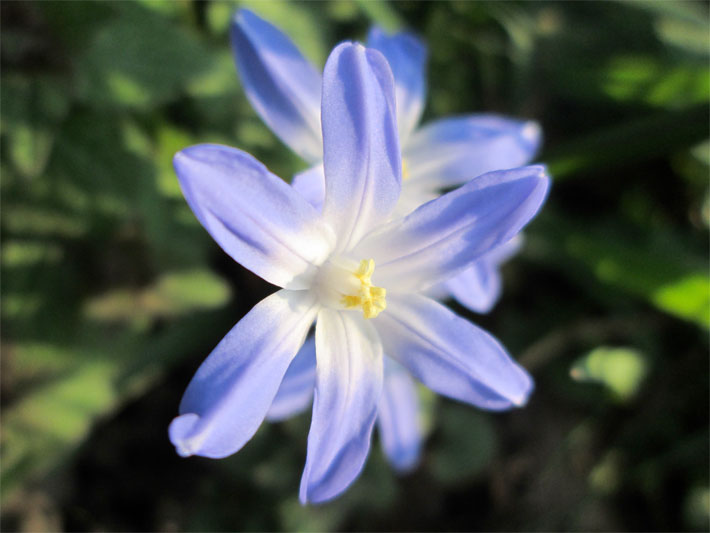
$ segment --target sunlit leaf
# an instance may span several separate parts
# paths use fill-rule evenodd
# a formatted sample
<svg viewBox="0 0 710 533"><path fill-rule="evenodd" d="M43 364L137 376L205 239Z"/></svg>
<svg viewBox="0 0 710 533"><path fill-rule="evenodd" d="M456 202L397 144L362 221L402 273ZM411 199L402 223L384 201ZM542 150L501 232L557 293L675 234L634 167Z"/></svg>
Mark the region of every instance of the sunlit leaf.
<svg viewBox="0 0 710 533"><path fill-rule="evenodd" d="M710 330L710 277L705 273L696 273L666 284L656 289L652 297L654 303L660 308L670 313L700 323Z"/></svg>
<svg viewBox="0 0 710 533"><path fill-rule="evenodd" d="M88 317L96 320L129 322L134 321L142 322L151 318L173 316L201 309L210 309L223 306L229 298L230 294L229 286L222 280L207 270L168 273L162 276L150 287L138 290L117 289L92 299L87 303L86 312Z"/></svg>
<svg viewBox="0 0 710 533"><path fill-rule="evenodd" d="M105 359L86 363L63 376L55 378L3 413L2 451L2 494L10 493L24 479L31 478L55 464L85 437L93 421L115 401L116 392L111 384L112 366Z"/></svg>
<svg viewBox="0 0 710 533"><path fill-rule="evenodd" d="M708 328L708 287L710 283L710 275L701 251L695 253L682 246L682 241L672 233L656 231L650 232L641 239L628 235L625 229L617 224L605 224L600 222L594 226L583 229L569 220L562 222L549 212L540 217L533 227L536 231L529 234L531 243L528 249L537 257L569 276L589 282L593 278L611 292L618 291L643 299L670 314ZM546 237L543 241L537 239L537 231L543 231Z"/></svg>
<svg viewBox="0 0 710 533"><path fill-rule="evenodd" d="M157 150L158 154L157 163L159 172L157 185L160 193L166 197L173 198L182 198L182 193L173 166L173 158L177 152L193 144L197 144L197 140L188 133L169 124L162 124L157 134Z"/></svg>
<svg viewBox="0 0 710 533"><path fill-rule="evenodd" d="M676 107L686 106L690 103L706 102L710 96L710 70L707 65L688 63L665 63L651 56L618 56L613 58L603 75L603 86L606 93L618 100L644 102L655 106Z"/></svg>
<svg viewBox="0 0 710 533"><path fill-rule="evenodd" d="M612 394L615 399L622 402L630 400L638 391L648 370L645 356L634 349L621 347L617 348L599 347L574 363L570 371L571 378L581 382L595 382L603 384Z"/></svg>
<svg viewBox="0 0 710 533"><path fill-rule="evenodd" d="M382 27L389 32L394 32L400 30L404 24L397 12L392 8L390 4L381 0L356 0L357 3L361 10L369 16L372 22Z"/></svg>

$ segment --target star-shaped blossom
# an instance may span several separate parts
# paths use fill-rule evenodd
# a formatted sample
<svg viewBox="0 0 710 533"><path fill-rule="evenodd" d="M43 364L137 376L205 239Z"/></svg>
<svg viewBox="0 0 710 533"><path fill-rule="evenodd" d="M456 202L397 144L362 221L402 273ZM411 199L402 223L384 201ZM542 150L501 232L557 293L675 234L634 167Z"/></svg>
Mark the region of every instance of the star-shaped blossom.
<svg viewBox="0 0 710 533"><path fill-rule="evenodd" d="M239 263L281 289L257 304L232 329L198 369L181 400L179 416L171 423L169 435L179 454L218 458L234 454L253 436L272 405L285 374L315 321L316 379L306 462L299 495L303 503L327 501L342 492L358 475L366 458L383 386L383 355L385 351L426 386L463 401L494 410L525 403L533 383L529 376L493 337L421 293L428 288L457 274L493 248L511 239L535 214L544 200L550 182L543 167L536 166L490 173L423 206L404 218L391 218L401 190L401 156L395 116L394 81L386 59L377 51L345 42L334 49L325 66L322 84L322 125L325 190L323 210L317 210L298 193L252 157L239 150L217 145L197 145L177 153L174 163L183 193L198 219L221 247Z"/></svg>
<svg viewBox="0 0 710 533"><path fill-rule="evenodd" d="M420 421L420 405L416 382L403 366L385 353L383 391L378 404L377 424L382 448L391 465L400 472L408 472L415 468L419 462L422 448L423 432ZM266 417L269 421L278 422L299 414L308 409L312 402L316 376L316 359L314 338L310 337L298 353L287 371ZM484 302L487 294L498 294L501 285L489 286L500 282L500 276L494 275L495 265L515 253L521 242L521 233L485 255L486 261L478 260L469 268L463 271L465 275L477 268L477 276L469 280L468 293L472 295L472 303ZM446 282L426 291L428 296L433 297L447 293ZM499 407L476 404L485 409L507 409L514 405L510 404ZM460 275L453 278L457 283L464 277ZM478 283L487 283L488 287L480 287ZM451 396L443 390L442 395Z"/></svg>
<svg viewBox="0 0 710 533"><path fill-rule="evenodd" d="M370 30L367 41L369 46L380 51L389 62L395 81L398 130L403 160L403 188L394 213L404 215L439 195L442 190L457 186L490 171L517 167L529 163L539 148L542 131L536 122L517 120L489 114L477 114L440 119L419 127L426 96L426 46L416 36L406 32L390 35L375 27ZM317 68L304 57L288 37L276 27L246 9L242 9L234 16L231 34L235 60L247 97L267 125L295 152L313 166L294 177L293 186L319 208L322 204L324 192L320 122L320 103L321 77ZM449 280L437 291L441 298L451 297L475 312L486 313L492 309L500 295L500 261L513 246L483 257L468 270Z"/></svg>

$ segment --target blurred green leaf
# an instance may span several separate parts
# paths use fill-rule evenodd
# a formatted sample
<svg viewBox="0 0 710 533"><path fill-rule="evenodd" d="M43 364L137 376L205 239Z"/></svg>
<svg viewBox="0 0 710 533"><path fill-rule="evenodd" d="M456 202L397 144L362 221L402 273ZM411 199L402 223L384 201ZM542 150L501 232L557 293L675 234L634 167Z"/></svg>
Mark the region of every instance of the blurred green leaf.
<svg viewBox="0 0 710 533"><path fill-rule="evenodd" d="M623 101L640 101L654 106L681 107L693 103L702 103L710 99L710 69L707 65L664 62L651 56L615 56L611 61L608 67L600 73L604 90L613 98Z"/></svg>
<svg viewBox="0 0 710 533"><path fill-rule="evenodd" d="M196 98L217 96L220 95L227 95L232 98L237 98L241 96L241 87L235 64L231 52L227 50L223 50L218 53L212 53L212 61L209 62L209 69L206 69L190 80L185 89L189 95Z"/></svg>
<svg viewBox="0 0 710 533"><path fill-rule="evenodd" d="M11 74L3 77L0 106L2 105L3 113L0 122L0 131L7 137L10 160L21 174L28 177L36 177L44 171L50 155L59 123L66 115L69 108L68 89L63 79L39 77L27 78Z"/></svg>
<svg viewBox="0 0 710 533"><path fill-rule="evenodd" d="M159 317L174 316L196 310L216 308L225 305L230 295L229 285L206 269L182 272L173 272L164 274L152 286L139 290L117 289L96 297L87 302L86 312L88 317L94 320L140 322Z"/></svg>
<svg viewBox="0 0 710 533"><path fill-rule="evenodd" d="M141 6L154 11L162 15L172 16L181 15L190 10L191 4L189 0L174 0L167 2L163 0L136 0Z"/></svg>
<svg viewBox="0 0 710 533"><path fill-rule="evenodd" d="M80 94L85 102L94 107L115 106L146 110L165 103L181 94L187 84L203 75L211 69L214 59L210 50L188 29L176 25L160 13L136 3L116 3L118 13L96 36L79 58Z"/></svg>
<svg viewBox="0 0 710 533"><path fill-rule="evenodd" d="M0 215L4 229L11 234L23 234L38 237L56 236L77 238L88 230L88 221L81 218L80 213L74 213L48 206L17 202L11 205L3 205L3 211Z"/></svg>
<svg viewBox="0 0 710 533"><path fill-rule="evenodd" d="M672 2L668 1L662 2L650 0L624 0L625 4L631 7L649 12L655 16L654 25L660 39L665 43L679 48L685 51L706 55L710 54L710 15L707 4L702 2Z"/></svg>
<svg viewBox="0 0 710 533"><path fill-rule="evenodd" d="M48 172L54 179L54 184L62 182L62 188L58 187L60 195L69 194L88 212L102 212L121 215L125 215L134 210L135 199L140 198L141 181L149 181L154 170L152 162L127 150L122 135L122 116L116 113L76 112L66 121L57 139L57 149L50 163ZM66 188L71 184L74 188Z"/></svg>
<svg viewBox="0 0 710 533"><path fill-rule="evenodd" d="M598 493L607 496L611 495L618 490L622 482L623 462L623 457L621 452L617 449L612 449L606 453L598 463L594 466L589 475L589 483L592 489Z"/></svg>
<svg viewBox="0 0 710 533"><path fill-rule="evenodd" d="M166 366L217 336L226 327L224 314L218 316L211 312L189 314L152 335L146 336L146 331L117 330L85 322L77 336L67 344L22 343L3 345L4 358L10 353L10 364L5 369L20 371L19 377L26 382L19 396L3 412L3 427L0 456L4 467L0 476L3 499L23 485L39 478L51 469L63 463L87 435L94 422L131 397L144 391L161 375ZM181 281L176 277L168 277L161 285L167 294L177 291L173 285ZM204 308L205 295L199 295L196 308ZM185 295L178 289L183 301L180 305L185 305ZM208 307L216 305L213 297Z"/></svg>
<svg viewBox="0 0 710 533"><path fill-rule="evenodd" d="M644 299L658 308L676 317L693 322L705 328L710 328L710 276L704 259L683 248L681 241L671 233L658 231L650 232L641 239L630 237L621 227L598 224L593 228L581 229L568 220L563 223L547 212L536 224L538 231L544 227L545 242L537 241L543 248L538 250L539 257L573 276L592 275L601 283Z"/></svg>
<svg viewBox="0 0 710 533"><path fill-rule="evenodd" d="M62 255L62 249L54 243L43 242L39 241L6 241L2 245L2 264L7 266L16 267L25 267L30 264L42 261L48 261L55 262L61 259Z"/></svg>
<svg viewBox="0 0 710 533"><path fill-rule="evenodd" d="M387 31L393 33L401 30L404 25L402 20L396 11L389 3L382 0L355 0L360 8L370 19L372 23L380 26Z"/></svg>
<svg viewBox="0 0 710 533"><path fill-rule="evenodd" d="M692 488L686 496L684 504L684 512L686 521L694 530L701 531L706 530L710 521L710 488L706 486Z"/></svg>
<svg viewBox="0 0 710 533"><path fill-rule="evenodd" d="M3 413L2 452L2 492L5 497L22 482L53 466L86 436L93 421L115 401L116 392L111 384L112 365L105 360L87 361L59 379L53 379Z"/></svg>
<svg viewBox="0 0 710 533"><path fill-rule="evenodd" d="M173 158L177 152L189 146L197 143L197 139L188 133L169 124L164 123L159 126L156 139L157 147L158 180L157 187L161 194L169 198L182 199L183 197L178 180L173 167Z"/></svg>
<svg viewBox="0 0 710 533"><path fill-rule="evenodd" d="M706 273L696 273L668 283L656 289L652 295L652 301L661 309L672 314L699 323L710 330L710 279Z"/></svg>
<svg viewBox="0 0 710 533"><path fill-rule="evenodd" d="M90 42L96 33L102 29L106 23L116 16L117 3L105 2L65 2L61 0L52 0L35 3L44 13L46 22L50 27L54 35L58 36L62 43L69 48L71 52L77 52L83 50Z"/></svg>
<svg viewBox="0 0 710 533"><path fill-rule="evenodd" d="M343 519L343 514L339 506L333 505L323 506L319 508L307 507L302 506L295 498L291 499L285 499L279 507L279 513L282 517L282 521L286 530L303 532L314 531L337 531Z"/></svg>
<svg viewBox="0 0 710 533"><path fill-rule="evenodd" d="M549 166L551 175L557 180L592 170L617 167L644 160L664 156L704 140L708 138L707 105L702 105L678 111L666 111L615 126L560 145L548 152L546 160Z"/></svg>
<svg viewBox="0 0 710 533"><path fill-rule="evenodd" d="M437 421L438 430L432 447L431 468L432 473L440 483L447 485L471 479L487 467L493 458L496 447L496 436L488 419L482 414L467 406L446 403L440 409Z"/></svg>
<svg viewBox="0 0 710 533"><path fill-rule="evenodd" d="M616 348L604 347L598 347L575 362L570 370L571 377L577 381L584 382L595 382L603 384L612 394L617 401L624 402L633 398L638 391L648 371L646 359L641 353L634 349L621 347Z"/></svg>

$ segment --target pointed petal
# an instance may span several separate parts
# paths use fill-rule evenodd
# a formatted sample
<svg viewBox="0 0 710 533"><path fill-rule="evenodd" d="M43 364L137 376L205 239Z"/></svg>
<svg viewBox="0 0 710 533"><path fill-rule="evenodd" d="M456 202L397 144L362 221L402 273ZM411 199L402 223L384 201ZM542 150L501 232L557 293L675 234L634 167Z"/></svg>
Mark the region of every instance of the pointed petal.
<svg viewBox="0 0 710 533"><path fill-rule="evenodd" d="M420 458L422 432L419 421L419 402L415 383L405 368L389 357L385 357L383 392L379 402L377 423L383 449L391 464L398 470L402 472L409 471L415 467Z"/></svg>
<svg viewBox="0 0 710 533"><path fill-rule="evenodd" d="M512 238L535 215L545 199L549 185L549 179L543 166L532 166L505 171L492 172L476 178L465 185L422 206L406 217L394 220L367 236L353 252L353 256L374 258L376 265L374 283L389 290L420 292L459 273L490 250Z"/></svg>
<svg viewBox="0 0 710 533"><path fill-rule="evenodd" d="M381 337L386 353L399 361L419 380L427 386L440 394L490 410L500 410L525 405L533 387L532 379L526 371L512 360L500 343L489 334L453 313L446 307L426 297L414 294L406 295L387 295L388 309L379 315L374 324Z"/></svg>
<svg viewBox="0 0 710 533"><path fill-rule="evenodd" d="M524 243L524 235L520 232L508 241L495 248L486 254L485 258L490 262L496 266L501 265L506 262L519 253Z"/></svg>
<svg viewBox="0 0 710 533"><path fill-rule="evenodd" d="M502 288L502 277L499 269L501 264L505 262L517 253L522 245L523 239L522 234L518 234L510 240L487 253L470 267L442 284L453 298L462 305L477 313L488 313L494 306L500 297ZM439 300L442 298L437 298L429 294L433 298Z"/></svg>
<svg viewBox="0 0 710 533"><path fill-rule="evenodd" d="M290 363L302 344L319 308L309 291L296 291L280 290L260 302L234 326L199 368L189 385L180 403L180 415L171 423L169 431L171 441L181 456L198 455L213 458L225 457L238 451L254 434L263 420Z"/></svg>
<svg viewBox="0 0 710 533"><path fill-rule="evenodd" d="M234 16L231 29L231 41L236 64L248 99L264 121L288 146L311 164L322 160L322 141L320 123L321 77L317 70L300 52L288 37L277 28L248 10L240 9Z"/></svg>
<svg viewBox="0 0 710 533"><path fill-rule="evenodd" d="M301 348L290 365L285 375L277 393L267 414L266 419L272 422L280 421L301 413L311 406L315 384L316 374L315 336L311 336Z"/></svg>
<svg viewBox="0 0 710 533"><path fill-rule="evenodd" d="M427 51L426 46L419 38L412 34L404 32L393 35L387 35L381 28L372 27L368 36L367 45L381 52L387 60L392 70L395 79L398 128L401 142L405 146L410 134L415 128L419 121L424 107L426 95L426 71Z"/></svg>
<svg viewBox="0 0 710 533"><path fill-rule="evenodd" d="M461 117L443 119L432 122L415 132L403 146L403 157L406 161L409 174L408 182L413 184L421 182L433 189L455 186L488 172L503 169L509 169L528 164L538 151L542 138L540 125L533 121L522 121L491 115L469 115Z"/></svg>
<svg viewBox="0 0 710 533"><path fill-rule="evenodd" d="M377 404L382 388L383 368L381 343L372 325L354 312L341 312L324 308L319 313L316 327L317 377L312 419L308 440L307 459L301 482L300 497L302 503L312 502L317 503L331 499L346 489L360 473L369 450L371 435L377 412Z"/></svg>
<svg viewBox="0 0 710 533"><path fill-rule="evenodd" d="M323 165L321 164L312 167L293 176L292 187L308 201L318 212L322 211L325 193L325 181Z"/></svg>
<svg viewBox="0 0 710 533"><path fill-rule="evenodd" d="M381 53L358 44L344 43L334 49L326 64L324 72L322 115L324 143L325 197L323 215L336 231L339 251L350 249L371 227L386 219L397 203L401 185L401 162L395 115L394 86L391 71Z"/></svg>
<svg viewBox="0 0 710 533"><path fill-rule="evenodd" d="M488 313L499 299L501 291L501 277L496 265L487 260L488 253L484 258L476 262L468 268L445 282L446 286L454 299L467 308L478 313Z"/></svg>
<svg viewBox="0 0 710 533"><path fill-rule="evenodd" d="M220 246L236 261L271 283L283 287L294 289L307 288L317 265L326 258L333 244L332 232L320 219L319 213L287 184L271 173L253 157L239 150L223 146L204 144L190 147L175 154L174 165L184 196L198 219Z"/></svg>

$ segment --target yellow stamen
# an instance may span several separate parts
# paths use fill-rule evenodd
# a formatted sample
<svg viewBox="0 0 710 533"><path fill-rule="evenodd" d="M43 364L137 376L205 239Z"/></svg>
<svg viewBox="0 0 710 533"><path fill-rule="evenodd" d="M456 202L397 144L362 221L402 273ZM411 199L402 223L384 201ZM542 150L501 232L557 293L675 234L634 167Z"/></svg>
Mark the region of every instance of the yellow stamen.
<svg viewBox="0 0 710 533"><path fill-rule="evenodd" d="M386 308L386 290L380 287L372 286L371 277L374 271L375 264L373 259L362 260L353 274L360 282L359 295L343 295L342 302L346 308L362 307L365 319L375 318L382 311Z"/></svg>
<svg viewBox="0 0 710 533"><path fill-rule="evenodd" d="M403 181L408 179L409 177L409 172L407 163L405 159L402 159L402 179Z"/></svg>

